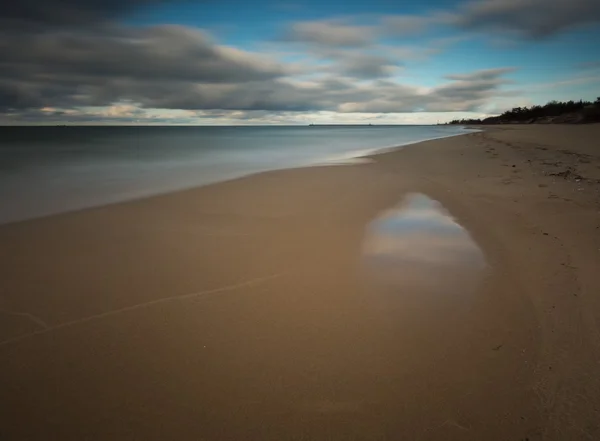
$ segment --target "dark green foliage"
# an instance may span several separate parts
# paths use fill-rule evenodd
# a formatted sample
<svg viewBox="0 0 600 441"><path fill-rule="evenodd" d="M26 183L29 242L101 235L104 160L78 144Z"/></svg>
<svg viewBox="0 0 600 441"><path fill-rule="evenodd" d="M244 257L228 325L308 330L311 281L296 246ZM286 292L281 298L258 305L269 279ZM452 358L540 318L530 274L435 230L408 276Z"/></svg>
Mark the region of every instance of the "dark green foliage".
<svg viewBox="0 0 600 441"><path fill-rule="evenodd" d="M449 124L471 125L478 124L520 123L532 123L549 121L554 118L569 115L576 115L572 118L578 121L575 122L593 122L600 121L600 96L594 103L582 100L565 102L551 101L543 106L537 105L530 107L517 107L505 112L498 116L482 119L471 119L453 120ZM580 119L575 116L578 114L582 115ZM566 120L556 122L571 122Z"/></svg>

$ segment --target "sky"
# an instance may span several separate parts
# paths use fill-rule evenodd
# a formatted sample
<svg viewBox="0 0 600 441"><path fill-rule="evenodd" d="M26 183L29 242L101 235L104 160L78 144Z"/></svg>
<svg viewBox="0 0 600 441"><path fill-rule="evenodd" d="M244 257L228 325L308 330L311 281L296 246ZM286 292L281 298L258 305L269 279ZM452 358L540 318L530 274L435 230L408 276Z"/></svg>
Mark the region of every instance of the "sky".
<svg viewBox="0 0 600 441"><path fill-rule="evenodd" d="M0 124L132 124L227 125L337 123L408 124L433 124L459 118L476 118L494 115L514 107L543 104L551 100L595 100L600 94L600 0L370 0L268 0L262 1L222 0L18 0L4 6L0 20Z"/></svg>

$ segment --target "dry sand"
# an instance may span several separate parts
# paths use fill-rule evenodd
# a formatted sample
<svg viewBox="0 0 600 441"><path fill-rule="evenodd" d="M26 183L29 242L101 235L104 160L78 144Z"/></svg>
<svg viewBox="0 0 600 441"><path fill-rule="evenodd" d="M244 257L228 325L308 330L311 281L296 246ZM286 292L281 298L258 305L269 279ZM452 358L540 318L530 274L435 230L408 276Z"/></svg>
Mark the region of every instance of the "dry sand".
<svg viewBox="0 0 600 441"><path fill-rule="evenodd" d="M173 194L0 227L0 385L1 389L0 440L516 440L600 440L600 126L496 126L485 132L427 142L373 158L373 163L272 172ZM478 290L472 294L435 267L398 267L392 297L366 279L363 256L366 226L380 212L397 204L407 192L422 192L441 202L481 247L488 263ZM449 290L432 295L418 284L425 279Z"/></svg>

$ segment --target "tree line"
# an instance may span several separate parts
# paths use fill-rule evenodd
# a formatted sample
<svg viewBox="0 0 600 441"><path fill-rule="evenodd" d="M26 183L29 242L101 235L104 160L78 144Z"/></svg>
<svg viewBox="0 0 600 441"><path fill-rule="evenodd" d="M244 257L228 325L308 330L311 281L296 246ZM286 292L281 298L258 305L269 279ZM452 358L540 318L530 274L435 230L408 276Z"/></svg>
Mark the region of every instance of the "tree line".
<svg viewBox="0 0 600 441"><path fill-rule="evenodd" d="M456 119L448 123L464 125L481 124L515 123L558 122L600 122L600 97L594 102L581 100L577 101L568 101L564 102L556 101L551 101L544 105L535 105L531 107L516 107L497 116L480 119Z"/></svg>

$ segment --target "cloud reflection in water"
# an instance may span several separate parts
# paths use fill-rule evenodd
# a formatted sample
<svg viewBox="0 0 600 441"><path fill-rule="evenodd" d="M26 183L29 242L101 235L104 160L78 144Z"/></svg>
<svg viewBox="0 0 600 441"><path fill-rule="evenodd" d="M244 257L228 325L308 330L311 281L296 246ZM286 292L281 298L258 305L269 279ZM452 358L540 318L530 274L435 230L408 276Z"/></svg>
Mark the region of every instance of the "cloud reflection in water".
<svg viewBox="0 0 600 441"><path fill-rule="evenodd" d="M444 295L455 293L467 293L476 290L486 265L483 253L469 234L439 203L422 194L408 194L398 206L384 212L369 224L363 246L363 256L369 282L378 288L397 293L419 295L435 294Z"/></svg>

